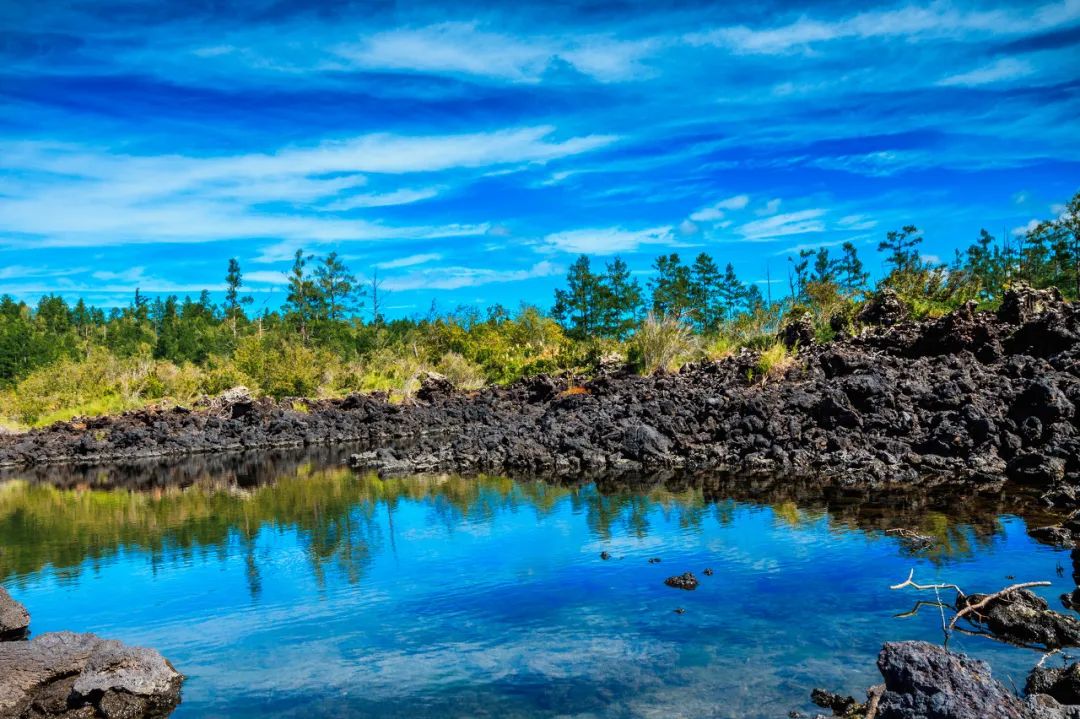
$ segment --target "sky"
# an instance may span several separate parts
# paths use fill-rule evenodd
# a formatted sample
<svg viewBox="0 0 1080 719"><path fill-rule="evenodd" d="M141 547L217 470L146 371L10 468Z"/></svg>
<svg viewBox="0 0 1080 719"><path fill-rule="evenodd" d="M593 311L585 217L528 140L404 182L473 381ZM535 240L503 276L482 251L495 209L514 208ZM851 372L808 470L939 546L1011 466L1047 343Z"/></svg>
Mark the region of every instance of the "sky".
<svg viewBox="0 0 1080 719"><path fill-rule="evenodd" d="M805 248L855 243L871 271L881 270L876 245L888 230L914 223L924 232L926 256L947 260L985 227L997 236L1021 232L1033 219L1053 217L1080 184L1080 1L898 3L874 6L843 0L722 4L666 0L474 4L305 0L0 2L0 292L30 301L52 292L106 306L127 305L138 286L144 294L196 294L205 287L220 299L228 258L239 259L256 310L278 307L293 254L338 252L358 276L380 275L387 315L410 316L462 306L549 304L575 256L587 252L599 266L620 254L645 284L656 255L677 251L688 260L703 250L776 298L787 291L788 257Z"/></svg>

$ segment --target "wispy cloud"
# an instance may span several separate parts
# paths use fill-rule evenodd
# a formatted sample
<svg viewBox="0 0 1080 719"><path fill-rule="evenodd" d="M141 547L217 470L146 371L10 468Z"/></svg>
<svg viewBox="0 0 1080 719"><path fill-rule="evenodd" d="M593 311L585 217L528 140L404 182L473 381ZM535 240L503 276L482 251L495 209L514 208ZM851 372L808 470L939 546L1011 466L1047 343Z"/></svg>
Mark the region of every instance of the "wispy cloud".
<svg viewBox="0 0 1080 719"><path fill-rule="evenodd" d="M431 268L412 272L406 275L386 278L383 285L387 290L401 291L425 289L430 290L451 290L497 283L515 282L561 274L564 270L559 265L543 260L526 269L495 269L458 266Z"/></svg>
<svg viewBox="0 0 1080 719"><path fill-rule="evenodd" d="M376 263L375 266L384 269L392 269L401 268L424 264L437 261L442 259L442 255L438 253L424 253L422 254L416 254L387 261Z"/></svg>
<svg viewBox="0 0 1080 719"><path fill-rule="evenodd" d="M739 225L736 230L741 236L750 241L765 241L788 236L816 232L822 232L827 228L822 218L826 214L826 210L815 208L777 215Z"/></svg>
<svg viewBox="0 0 1080 719"><path fill-rule="evenodd" d="M963 86L972 87L1021 78L1032 74L1035 70L1031 63L1024 60L1013 58L1001 58L989 64L966 72L950 75L940 80L938 84L945 86Z"/></svg>
<svg viewBox="0 0 1080 719"><path fill-rule="evenodd" d="M620 228L580 229L550 234L543 239L542 249L556 250L569 253L577 253L605 255L636 251L643 245L658 245L671 244L674 240L671 226L665 226L639 230L628 230Z"/></svg>

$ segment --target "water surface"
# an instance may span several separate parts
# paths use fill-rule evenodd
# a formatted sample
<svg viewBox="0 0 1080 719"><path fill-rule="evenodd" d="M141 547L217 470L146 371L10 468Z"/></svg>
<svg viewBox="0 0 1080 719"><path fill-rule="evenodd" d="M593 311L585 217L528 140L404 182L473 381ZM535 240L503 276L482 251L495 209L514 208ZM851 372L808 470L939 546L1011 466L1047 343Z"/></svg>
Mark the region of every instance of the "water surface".
<svg viewBox="0 0 1080 719"><path fill-rule="evenodd" d="M1048 599L1072 588L1069 554L1035 543L1001 497L987 507L948 495L937 509L923 499L886 500L785 489L783 481L757 492L737 481L677 480L634 487L588 484L576 487L493 478L379 478L354 474L325 455L279 461L265 458L234 466L195 460L162 473L145 470L54 471L48 482L14 478L0 485L0 579L32 611L34 633L64 629L89 632L159 649L188 677L176 717L784 717L792 708L807 712L809 689L821 685L859 695L878 679L873 662L883 640L919 638L941 641L940 617L932 608L906 620L893 617L913 606L918 594L888 590L913 568L918 581L952 581L971 591L996 589L1014 581L1051 579ZM958 637L952 646L992 661L996 675L1019 685L1038 655L978 638ZM883 529L908 526L936 537L934 549L916 553ZM692 570L702 583L693 593L667 588L664 577Z"/></svg>

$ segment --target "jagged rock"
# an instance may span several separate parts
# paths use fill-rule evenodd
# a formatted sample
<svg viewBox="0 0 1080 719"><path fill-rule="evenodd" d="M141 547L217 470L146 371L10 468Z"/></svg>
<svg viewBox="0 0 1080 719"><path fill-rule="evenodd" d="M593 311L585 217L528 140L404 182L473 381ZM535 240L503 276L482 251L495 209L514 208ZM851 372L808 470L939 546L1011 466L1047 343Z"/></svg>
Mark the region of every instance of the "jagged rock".
<svg viewBox="0 0 1080 719"><path fill-rule="evenodd" d="M946 651L942 647L924 642L887 642L879 655L877 664L885 682L885 690L879 701L877 719L1020 719L1023 715L1023 707L1019 699L993 678L987 663Z"/></svg>
<svg viewBox="0 0 1080 719"><path fill-rule="evenodd" d="M667 586L685 590L692 590L696 589L699 583L695 576L690 572L683 573L685 574L668 577L664 582Z"/></svg>
<svg viewBox="0 0 1080 719"><path fill-rule="evenodd" d="M862 716L865 712L865 705L859 702L852 696L846 696L815 687L811 693L811 701L819 707L831 710L836 717L847 717Z"/></svg>
<svg viewBox="0 0 1080 719"><path fill-rule="evenodd" d="M1026 589L1019 589L995 599L975 612L968 613L966 617L988 629L995 637L1018 644L1034 644L1052 648L1080 646L1080 619L1051 610L1046 600ZM957 599L957 609L976 604L985 599L988 595L973 594Z"/></svg>
<svg viewBox="0 0 1080 719"><path fill-rule="evenodd" d="M808 347L815 343L815 331L812 319L809 314L804 313L797 316L789 318L779 333L779 339L788 350Z"/></svg>
<svg viewBox="0 0 1080 719"><path fill-rule="evenodd" d="M873 295L856 316L857 321L863 324L882 326L892 326L900 323L907 319L909 315L907 308L894 291L888 288L883 288Z"/></svg>
<svg viewBox="0 0 1080 719"><path fill-rule="evenodd" d="M1010 324L1019 325L1028 322L1037 317L1049 309L1062 303L1063 299L1060 291L1056 288L1050 288L1042 290L1036 290L1024 283L1017 283L1004 293L997 315L1000 320Z"/></svg>
<svg viewBox="0 0 1080 719"><path fill-rule="evenodd" d="M165 716L179 703L182 676L159 654L153 650L128 647L116 641L100 639L94 635L60 632L41 635L30 641L0 643L0 719L37 719L41 717L104 717L108 719L132 719Z"/></svg>
<svg viewBox="0 0 1080 719"><path fill-rule="evenodd" d="M624 454L628 457L639 461L643 460L661 458L667 454L671 446L670 440L654 428L641 422L624 431L622 446Z"/></svg>
<svg viewBox="0 0 1080 719"><path fill-rule="evenodd" d="M1080 663L1073 663L1067 666L1059 668L1037 667L1030 672L1025 685L1025 693L1029 695L1042 694L1050 696L1062 704L1073 705L1080 705Z"/></svg>
<svg viewBox="0 0 1080 719"><path fill-rule="evenodd" d="M12 598L5 588L0 587L0 641L22 638L28 631L30 620L29 614L24 606Z"/></svg>
<svg viewBox="0 0 1080 719"><path fill-rule="evenodd" d="M434 372L429 371L422 374L420 378L421 384L415 395L417 399L426 402L430 402L439 397L448 395L453 393L454 389L453 383L444 375Z"/></svg>

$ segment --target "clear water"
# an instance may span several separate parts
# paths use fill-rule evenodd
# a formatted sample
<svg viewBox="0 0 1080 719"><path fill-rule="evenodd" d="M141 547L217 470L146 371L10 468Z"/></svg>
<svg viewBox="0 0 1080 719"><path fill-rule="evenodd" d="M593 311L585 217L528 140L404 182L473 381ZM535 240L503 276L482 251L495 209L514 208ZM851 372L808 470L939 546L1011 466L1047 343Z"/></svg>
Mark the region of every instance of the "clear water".
<svg viewBox="0 0 1080 719"><path fill-rule="evenodd" d="M908 619L893 618L912 607L917 593L888 590L914 567L917 580L956 582L970 591L996 589L1015 580L1052 579L1047 598L1071 589L1069 554L1033 542L1018 516L979 510L959 496L937 510L811 496L801 499L766 491L754 502L725 498L726 487L677 482L639 491L517 483L503 479L421 478L386 480L355 475L325 456L314 461L265 462L257 469L184 469L182 490L155 476L141 489L100 489L120 476L105 470L60 478L67 489L17 478L0 484L0 578L32 610L34 633L64 629L88 631L161 650L188 677L176 717L780 717L792 709L811 711L806 697L815 685L860 695L878 679L873 660L885 639L941 639L940 618L933 608ZM991 661L997 676L1020 685L1038 655L973 637L958 637L952 646ZM914 554L882 528L915 527L942 540L932 552ZM702 581L696 592L667 588L663 578L690 570Z"/></svg>

